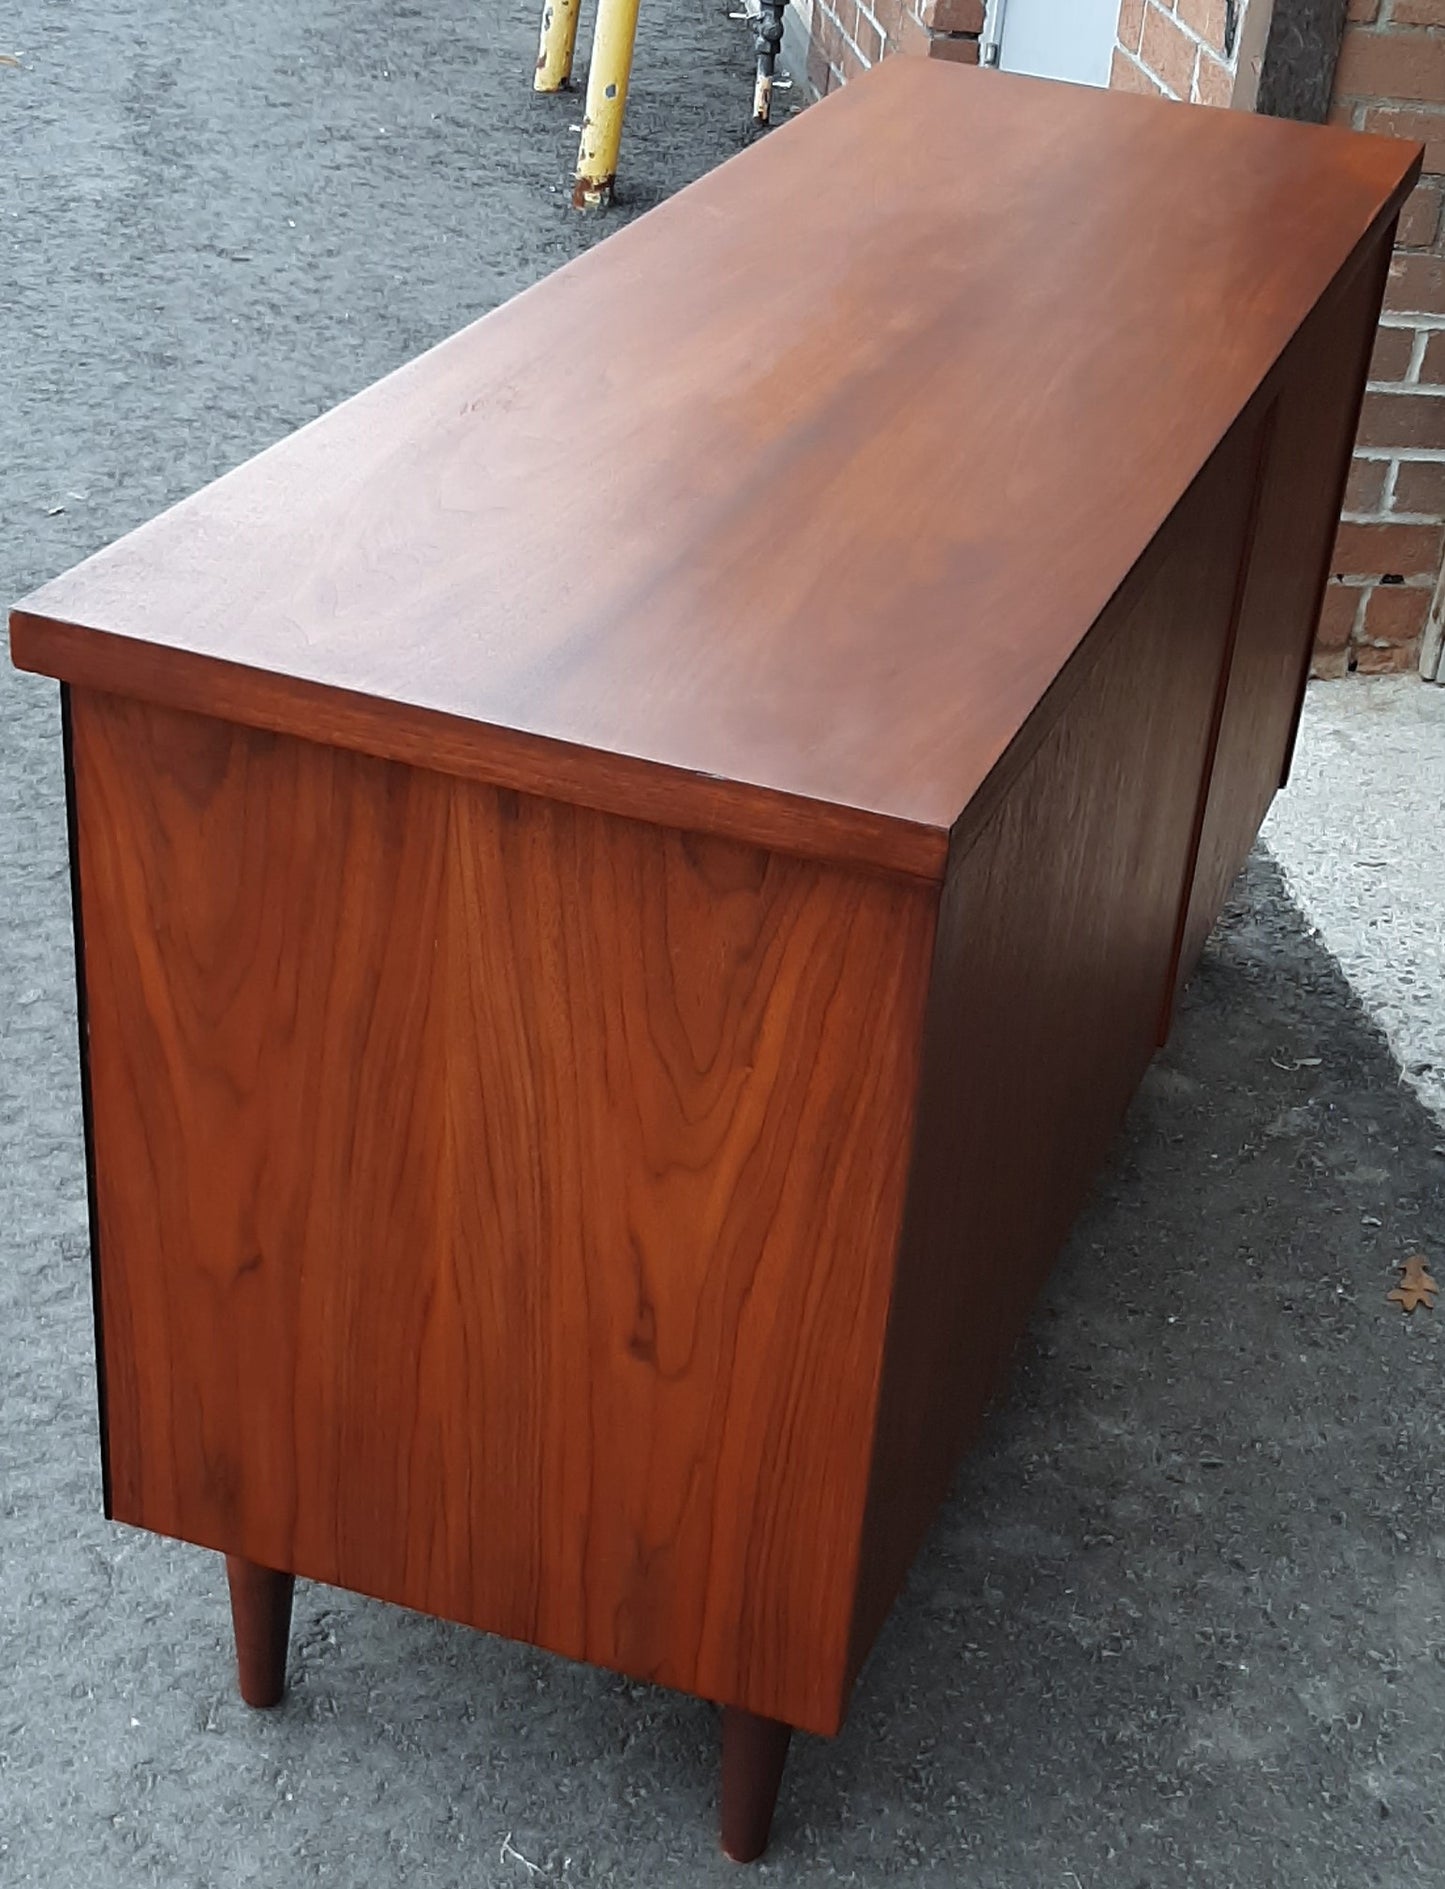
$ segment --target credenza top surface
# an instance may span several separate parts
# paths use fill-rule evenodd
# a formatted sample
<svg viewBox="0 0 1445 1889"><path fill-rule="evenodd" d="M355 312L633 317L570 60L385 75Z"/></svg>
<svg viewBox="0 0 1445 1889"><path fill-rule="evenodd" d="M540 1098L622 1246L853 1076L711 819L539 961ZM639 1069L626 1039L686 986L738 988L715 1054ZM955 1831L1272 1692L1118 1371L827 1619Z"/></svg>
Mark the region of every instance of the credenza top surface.
<svg viewBox="0 0 1445 1889"><path fill-rule="evenodd" d="M62 677L388 753L388 720L406 718L415 757L432 717L505 782L589 799L589 767L608 775L607 804L656 816L659 781L685 781L718 830L775 840L779 817L832 834L804 847L930 873L940 870L948 832L1326 288L1402 198L1418 158L1409 144L915 60L892 59L498 310L39 591L11 619L16 661Z"/></svg>

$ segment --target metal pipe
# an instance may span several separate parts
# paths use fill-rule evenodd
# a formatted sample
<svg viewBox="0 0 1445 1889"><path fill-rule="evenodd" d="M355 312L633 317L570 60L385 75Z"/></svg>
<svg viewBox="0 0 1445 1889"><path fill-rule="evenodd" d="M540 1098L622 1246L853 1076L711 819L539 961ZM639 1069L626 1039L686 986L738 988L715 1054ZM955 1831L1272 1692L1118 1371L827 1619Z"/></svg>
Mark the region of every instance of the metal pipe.
<svg viewBox="0 0 1445 1889"><path fill-rule="evenodd" d="M755 46L757 65L753 112L754 122L763 127L770 123L772 98L776 60L783 40L786 0L762 0L756 29Z"/></svg>
<svg viewBox="0 0 1445 1889"><path fill-rule="evenodd" d="M534 89L539 92L552 93L564 89L571 79L579 12L579 0L544 0L539 50L534 78Z"/></svg>
<svg viewBox="0 0 1445 1889"><path fill-rule="evenodd" d="M572 202L576 208L604 208L611 202L621 140L640 0L598 0L583 124Z"/></svg>

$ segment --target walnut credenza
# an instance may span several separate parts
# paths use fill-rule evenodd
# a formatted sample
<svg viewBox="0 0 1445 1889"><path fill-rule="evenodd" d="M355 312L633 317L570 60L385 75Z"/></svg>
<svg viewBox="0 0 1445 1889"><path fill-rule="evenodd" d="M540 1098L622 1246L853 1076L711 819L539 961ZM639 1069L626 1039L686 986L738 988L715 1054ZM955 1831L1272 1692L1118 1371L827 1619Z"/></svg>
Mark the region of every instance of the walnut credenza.
<svg viewBox="0 0 1445 1889"><path fill-rule="evenodd" d="M527 293L29 598L12 615L14 660L64 683L108 1513L229 1556L244 1692L257 1703L280 1696L292 1575L334 1583L707 1697L724 1705L724 1842L739 1857L762 1849L791 1726L833 1733L876 1633L1287 765L1398 210L1419 162L1406 144L894 59Z"/></svg>

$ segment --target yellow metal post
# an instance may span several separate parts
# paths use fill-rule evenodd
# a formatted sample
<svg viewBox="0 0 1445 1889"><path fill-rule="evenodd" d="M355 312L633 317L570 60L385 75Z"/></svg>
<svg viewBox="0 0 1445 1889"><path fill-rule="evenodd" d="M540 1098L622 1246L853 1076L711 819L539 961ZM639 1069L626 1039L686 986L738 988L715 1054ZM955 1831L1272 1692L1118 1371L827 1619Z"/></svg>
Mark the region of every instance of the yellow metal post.
<svg viewBox="0 0 1445 1889"><path fill-rule="evenodd" d="M617 166L639 10L639 0L599 0L588 79L585 112L572 203L579 208L601 208L610 203Z"/></svg>
<svg viewBox="0 0 1445 1889"><path fill-rule="evenodd" d="M557 92L570 82L579 14L579 0L544 0L539 49L533 88L540 92Z"/></svg>

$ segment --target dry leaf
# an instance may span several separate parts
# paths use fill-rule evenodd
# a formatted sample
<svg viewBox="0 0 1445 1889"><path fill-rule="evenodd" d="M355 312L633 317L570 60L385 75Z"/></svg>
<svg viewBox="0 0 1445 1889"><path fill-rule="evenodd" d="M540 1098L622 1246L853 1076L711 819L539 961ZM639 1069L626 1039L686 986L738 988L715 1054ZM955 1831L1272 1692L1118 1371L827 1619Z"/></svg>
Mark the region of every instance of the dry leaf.
<svg viewBox="0 0 1445 1889"><path fill-rule="evenodd" d="M1388 1300L1398 1303L1404 1312L1412 1312L1419 1304L1429 1310L1433 1310L1435 1293L1440 1289L1426 1268L1424 1255L1414 1255L1401 1265L1402 1283L1387 1294Z"/></svg>
<svg viewBox="0 0 1445 1889"><path fill-rule="evenodd" d="M13 67L20 68L21 64L20 59L12 55L0 53L0 65L4 65Z"/></svg>

